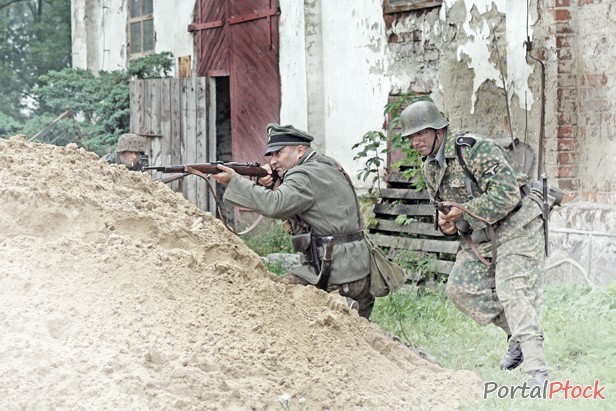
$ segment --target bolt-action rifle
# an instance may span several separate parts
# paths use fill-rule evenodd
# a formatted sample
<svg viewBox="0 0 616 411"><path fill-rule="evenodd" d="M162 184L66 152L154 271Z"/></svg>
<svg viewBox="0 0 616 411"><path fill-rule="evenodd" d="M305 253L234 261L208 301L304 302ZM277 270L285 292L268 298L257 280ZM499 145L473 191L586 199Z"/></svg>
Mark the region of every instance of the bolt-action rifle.
<svg viewBox="0 0 616 411"><path fill-rule="evenodd" d="M234 162L226 162L219 161L215 162L201 163L192 164L155 166L151 166L143 167L143 170L152 170L164 173L177 173L181 175L177 178L185 177L185 173L191 173L192 169L204 174L216 174L222 171L217 168L218 164L234 169L239 174L247 176L264 177L268 175L268 171L261 167L261 164L257 162L248 162L244 163Z"/></svg>

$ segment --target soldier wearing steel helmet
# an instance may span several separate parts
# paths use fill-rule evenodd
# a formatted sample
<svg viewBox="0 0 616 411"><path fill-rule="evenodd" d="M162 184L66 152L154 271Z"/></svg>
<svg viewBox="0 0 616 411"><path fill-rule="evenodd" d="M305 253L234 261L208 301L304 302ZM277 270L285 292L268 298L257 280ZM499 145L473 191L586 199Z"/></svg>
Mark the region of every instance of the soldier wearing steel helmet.
<svg viewBox="0 0 616 411"><path fill-rule="evenodd" d="M128 133L121 135L115 148L114 152L104 156L102 160L110 164L123 164L129 169L135 171L140 171L143 165L141 160L146 148L146 141L144 137L136 134Z"/></svg>
<svg viewBox="0 0 616 411"><path fill-rule="evenodd" d="M415 101L404 109L400 117L402 134L424 159L423 171L430 196L433 200L457 203L469 212L453 206L438 212L438 227L445 236L463 235L454 265L447 281L446 293L457 308L482 326L492 323L504 330L508 340L508 349L500 363L502 369L512 370L524 363L531 386L541 385L549 377L543 347L544 336L539 324L540 277L545 258L541 207L527 195L527 176L515 170L504 151L492 140L468 132L448 133L449 123L432 101ZM480 260L478 253L486 262L492 257L492 244L496 244L496 265L487 265ZM471 247L476 246L478 254Z"/></svg>

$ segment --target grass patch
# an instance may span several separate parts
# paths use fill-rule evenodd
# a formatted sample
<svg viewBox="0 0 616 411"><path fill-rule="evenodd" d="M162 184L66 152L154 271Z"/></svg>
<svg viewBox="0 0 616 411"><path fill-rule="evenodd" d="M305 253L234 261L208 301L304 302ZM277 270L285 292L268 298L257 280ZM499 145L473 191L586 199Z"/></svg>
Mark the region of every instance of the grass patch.
<svg viewBox="0 0 616 411"><path fill-rule="evenodd" d="M473 404L462 404L462 410L616 410L616 281L608 286L593 288L573 284L549 285L545 287L541 316L541 324L545 333L545 351L552 381L564 382L569 379L572 385L591 386L597 379L607 400L576 399L564 400L560 394L554 400L524 399L500 399L492 397ZM506 336L503 331L494 326L481 327L457 310L444 294L444 284L435 289L407 286L400 292L386 298L377 298L371 319L383 328L417 348L424 348L439 360L445 368L457 370L470 370L476 372L484 382L495 382L500 386L520 386L529 378L521 368L513 371L502 371L497 367L501 357L507 348ZM281 227L280 222L271 222L267 230L244 238L248 246L260 255L278 252L294 252L288 235ZM266 264L269 271L281 274L282 263L278 261ZM428 262L420 262L422 268L429 269Z"/></svg>
<svg viewBox="0 0 616 411"><path fill-rule="evenodd" d="M271 272L278 275L282 275L286 273L288 270L283 266L283 262L279 260L274 260L276 261L269 262L265 262L264 264L267 269Z"/></svg>
<svg viewBox="0 0 616 411"><path fill-rule="evenodd" d="M616 410L616 283L606 287L593 288L576 285L548 285L545 290L541 314L541 324L546 335L545 349L551 380L563 382L570 380L572 385L592 385L597 379L600 386L605 386L603 393L606 397L605 401L585 399L564 400L560 394L554 400L522 399L518 396L514 399L500 399L491 397L478 403L463 405L464 410ZM446 297L443 290L408 288L389 297L377 299L371 319L384 329L409 342L412 346L425 348L441 362L445 368L474 370L484 382L493 381L501 385L522 385L527 379L527 375L520 369L509 372L499 370L498 363L507 346L505 334L495 326L479 327L471 319L460 313Z"/></svg>
<svg viewBox="0 0 616 411"><path fill-rule="evenodd" d="M267 219L262 222L256 230L244 236L243 239L247 246L260 256L263 256L272 253L296 253L291 242L291 237L282 227L282 220L277 220Z"/></svg>

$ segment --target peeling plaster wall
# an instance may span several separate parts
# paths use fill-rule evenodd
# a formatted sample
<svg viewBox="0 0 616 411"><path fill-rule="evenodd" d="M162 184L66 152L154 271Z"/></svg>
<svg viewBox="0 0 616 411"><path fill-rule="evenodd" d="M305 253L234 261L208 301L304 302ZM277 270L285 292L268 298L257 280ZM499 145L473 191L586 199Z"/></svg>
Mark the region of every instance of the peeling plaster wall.
<svg viewBox="0 0 616 411"><path fill-rule="evenodd" d="M600 1L573 2L552 0L529 2L529 9L512 1L496 0L492 1L444 0L443 7L385 16L391 56L392 93L411 91L430 95L449 117L453 128L473 130L494 138L510 137L509 120L515 136L529 143L537 153L540 128L541 64L526 58L525 42L529 36L533 46L532 55L544 61L546 78L545 89L546 103L544 160L551 183L566 190L568 203L553 211L550 224L550 255L547 261L546 279L576 281L593 285L608 283L616 278L616 236L614 232L616 193L616 118L613 108L616 92L612 79L616 77L616 68L612 62L616 47L610 40L616 18L616 3ZM537 177L536 163L531 176Z"/></svg>
<svg viewBox="0 0 616 411"><path fill-rule="evenodd" d="M335 156L353 177L361 165L353 160L354 153L351 147L360 140L365 132L383 128L383 109L387 101L391 80L386 76L387 68L385 31L380 0L372 0L359 2L351 0L336 1L318 0L307 0L303 2L281 0L280 49L280 70L282 86L281 122L302 126L315 135L315 147L329 155Z"/></svg>
<svg viewBox="0 0 616 411"><path fill-rule="evenodd" d="M526 52L524 45L527 39L527 35L532 39L532 26L535 22L524 7L511 1L501 0L472 1L464 0L466 15L460 26L466 35L466 39L458 44L456 54L458 61L462 61L462 56L466 56L465 61L468 69L472 71L474 76L471 100L470 114L474 114L478 91L484 82L492 81L500 87L507 88L511 99L516 98L521 102L520 106L531 109L533 104L533 93L529 86L529 78L533 71L533 65L527 63L525 57ZM440 9L440 18L444 23L447 19L447 9L451 9L456 0L445 0L445 6ZM506 15L506 20L498 17L498 13ZM505 37L501 42L497 41L499 36ZM490 19L491 13L496 18ZM498 25L505 25L504 29Z"/></svg>
<svg viewBox="0 0 616 411"><path fill-rule="evenodd" d="M125 68L128 62L127 49L127 34L128 4L127 0L73 0L71 4L72 10L72 34L73 68L88 68L96 72L100 70L112 71ZM187 26L193 21L194 1L182 1L180 2L154 2L155 52L172 51L175 57L189 55L193 56L193 42L192 35L187 32Z"/></svg>
<svg viewBox="0 0 616 411"><path fill-rule="evenodd" d="M577 87L562 87L559 92L566 100L577 100L575 108L577 112L576 122L571 132L577 143L577 149L575 153L560 152L560 164L576 164L577 178L581 195L577 198L588 201L609 201L616 205L616 67L614 60L616 49L614 42L614 27L616 23L616 2L596 2L572 10L571 26L575 36L570 39L571 56L577 56L573 69L577 74ZM562 58L566 58L565 50L561 49Z"/></svg>
<svg viewBox="0 0 616 411"><path fill-rule="evenodd" d="M515 6L505 0L487 1L445 0L441 7L406 13L386 16L390 64L389 76L392 80L392 94L399 94L411 91L416 93L429 95L449 118L453 129L469 129L494 138L510 138L511 134L535 147L538 143L539 96L540 86L535 62L526 62L524 44L527 34L532 38L533 32L532 24L538 18L531 7L528 13L524 7ZM510 117L512 130L508 129ZM504 97L506 87L508 98Z"/></svg>

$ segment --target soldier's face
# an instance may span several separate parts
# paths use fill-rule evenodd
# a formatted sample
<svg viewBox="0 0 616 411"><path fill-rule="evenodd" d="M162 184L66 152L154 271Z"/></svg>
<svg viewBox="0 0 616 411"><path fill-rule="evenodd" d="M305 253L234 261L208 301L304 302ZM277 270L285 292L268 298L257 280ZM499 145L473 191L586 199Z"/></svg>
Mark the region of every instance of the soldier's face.
<svg viewBox="0 0 616 411"><path fill-rule="evenodd" d="M275 170L281 178L287 171L297 165L305 150L305 146L286 146L280 150L272 153L270 161L273 170Z"/></svg>
<svg viewBox="0 0 616 411"><path fill-rule="evenodd" d="M440 141L437 131L433 129L429 128L420 131L416 133L409 135L408 138L412 146L419 152L422 157L435 154L440 146ZM437 140L435 145L435 139Z"/></svg>
<svg viewBox="0 0 616 411"><path fill-rule="evenodd" d="M135 165L139 163L140 159L140 152L130 151L119 152L119 158L121 163L124 164L127 168L132 169Z"/></svg>

